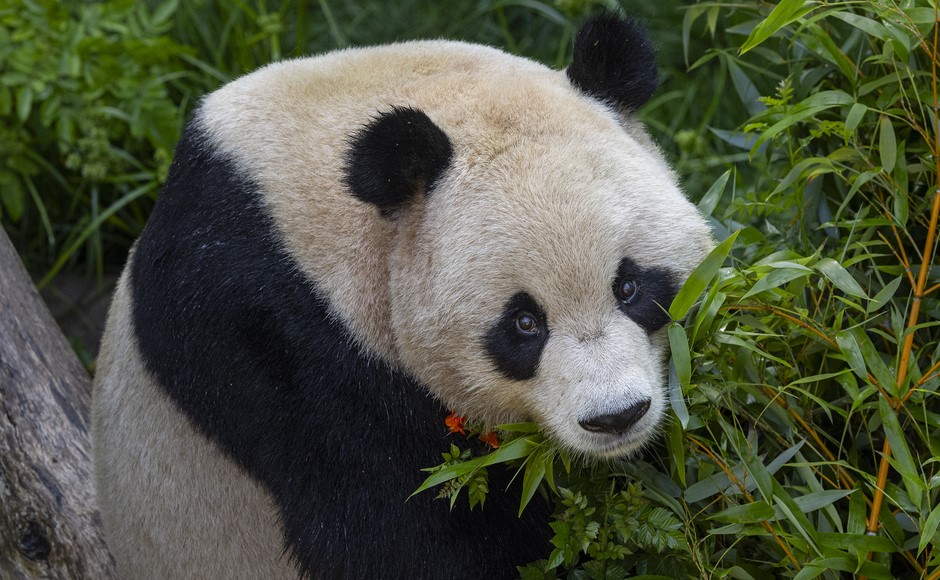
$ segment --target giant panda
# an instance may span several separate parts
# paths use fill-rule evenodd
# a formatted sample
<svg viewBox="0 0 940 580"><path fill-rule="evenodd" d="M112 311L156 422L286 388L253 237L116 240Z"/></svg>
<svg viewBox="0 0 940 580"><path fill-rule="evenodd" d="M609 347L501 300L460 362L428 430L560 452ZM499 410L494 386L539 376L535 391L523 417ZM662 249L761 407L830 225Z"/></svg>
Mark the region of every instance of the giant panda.
<svg viewBox="0 0 940 580"><path fill-rule="evenodd" d="M176 150L164 190L118 284L102 344L94 392L93 433L97 485L103 522L122 578L506 578L519 566L547 555L546 506L536 505L517 518L518 500L495 486L483 509L471 510L413 492L447 445L443 418L449 409L489 424L534 419L559 443L579 455L610 458L642 447L656 431L664 409L665 310L684 280L713 244L706 224L680 190L673 172L632 113L650 97L658 81L651 44L636 22L609 13L589 21L576 36L571 65L561 72L486 46L444 41L416 41L280 62L233 81L202 100Z"/></svg>

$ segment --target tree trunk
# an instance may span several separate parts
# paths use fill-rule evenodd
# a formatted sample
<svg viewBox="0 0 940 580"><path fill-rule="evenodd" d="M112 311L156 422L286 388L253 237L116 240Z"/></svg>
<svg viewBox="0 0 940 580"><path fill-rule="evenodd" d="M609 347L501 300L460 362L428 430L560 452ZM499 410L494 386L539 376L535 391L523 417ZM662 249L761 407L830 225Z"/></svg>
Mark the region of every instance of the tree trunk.
<svg viewBox="0 0 940 580"><path fill-rule="evenodd" d="M104 541L94 490L91 447L88 430L91 393L90 380L38 294L5 232L0 227L0 578L43 578L106 579L115 577L114 564Z"/></svg>

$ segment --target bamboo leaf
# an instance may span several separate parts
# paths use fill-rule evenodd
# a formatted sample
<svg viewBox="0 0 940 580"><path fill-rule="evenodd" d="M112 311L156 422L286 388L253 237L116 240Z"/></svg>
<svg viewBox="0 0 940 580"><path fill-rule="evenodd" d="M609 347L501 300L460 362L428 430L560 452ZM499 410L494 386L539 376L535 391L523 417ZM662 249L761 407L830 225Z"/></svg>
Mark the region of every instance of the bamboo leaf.
<svg viewBox="0 0 940 580"><path fill-rule="evenodd" d="M756 150L765 142L791 126L805 119L816 116L823 111L836 106L842 106L854 103L854 98L843 91L837 90L828 90L814 94L798 104L793 106L783 118L762 133L752 146L752 151Z"/></svg>
<svg viewBox="0 0 940 580"><path fill-rule="evenodd" d="M708 284L715 276L727 257L739 233L735 232L713 249L692 273L678 293L669 308L669 313L673 320L680 320L687 314Z"/></svg>
<svg viewBox="0 0 940 580"><path fill-rule="evenodd" d="M760 93L754 84L732 57L728 56L726 62L731 79L739 98L750 114L755 115L760 113L767 109L766 105L759 100Z"/></svg>
<svg viewBox="0 0 940 580"><path fill-rule="evenodd" d="M869 372L875 377L881 387L889 393L896 395L898 387L895 373L887 367L880 352L875 347L867 333L862 328L853 328L851 331L859 348Z"/></svg>
<svg viewBox="0 0 940 580"><path fill-rule="evenodd" d="M832 17L839 19L857 28L868 35L884 41L889 39L888 31L884 25L870 18L847 11L837 11L832 13Z"/></svg>
<svg viewBox="0 0 940 580"><path fill-rule="evenodd" d="M160 26L168 22L178 8L179 0L169 0L159 5L154 12L151 18L151 24L154 26Z"/></svg>
<svg viewBox="0 0 940 580"><path fill-rule="evenodd" d="M925 522L923 525L918 545L918 557L927 546L933 542L936 533L940 524L940 503L932 509Z"/></svg>
<svg viewBox="0 0 940 580"><path fill-rule="evenodd" d="M890 118L886 115L882 115L879 124L879 153L881 164L886 173L890 174L893 170L897 159L897 143L893 125Z"/></svg>
<svg viewBox="0 0 940 580"><path fill-rule="evenodd" d="M668 334L672 357L680 387L684 387L689 384L691 377L691 365L690 354L687 337L684 328L676 322L669 325Z"/></svg>
<svg viewBox="0 0 940 580"><path fill-rule="evenodd" d="M888 539L884 537L865 534L840 533L826 532L817 532L816 536L821 545L839 549L845 549L860 548L867 552L877 552L890 553L898 551L898 547Z"/></svg>
<svg viewBox="0 0 940 580"><path fill-rule="evenodd" d="M707 518L730 523L755 523L769 520L775 517L775 512L774 508L764 501L755 501L755 502L747 504L733 506L715 513Z"/></svg>
<svg viewBox="0 0 940 580"><path fill-rule="evenodd" d="M732 170L729 169L720 176L712 185L699 202L698 207L701 213L706 216L711 216L724 191L731 174Z"/></svg>
<svg viewBox="0 0 940 580"><path fill-rule="evenodd" d="M836 334L835 338L841 352L846 358L850 366L860 379L867 380L868 373L864 358L861 353L861 350L853 334L849 331L841 331Z"/></svg>
<svg viewBox="0 0 940 580"><path fill-rule="evenodd" d="M669 392L670 404L683 430L687 427L689 419L689 413L686 404L682 386L677 374L674 360L670 360L669 367Z"/></svg>
<svg viewBox="0 0 940 580"><path fill-rule="evenodd" d="M795 21L812 10L812 6L804 8L804 0L782 0L771 12L766 19L755 28L739 50L740 54L744 54L758 45L789 24Z"/></svg>
<svg viewBox="0 0 940 580"><path fill-rule="evenodd" d="M543 450L531 455L530 455L527 461L523 478L523 486L518 514L521 518L523 511L536 492L546 472L546 457Z"/></svg>
<svg viewBox="0 0 940 580"><path fill-rule="evenodd" d="M775 480L773 483L773 497L774 505L782 511L785 517L815 552L821 557L822 553L815 538L816 530L805 516L798 506L787 492Z"/></svg>
<svg viewBox="0 0 940 580"><path fill-rule="evenodd" d="M813 267L827 278L838 288L845 293L850 295L868 299L867 295L861 287L848 271L843 268L839 263L830 258L821 258Z"/></svg>
<svg viewBox="0 0 940 580"><path fill-rule="evenodd" d="M870 301L866 310L868 314L870 314L879 310L894 296L904 277L897 277L882 288Z"/></svg>
<svg viewBox="0 0 940 580"><path fill-rule="evenodd" d="M31 113L34 94L31 85L22 85L16 89L15 94L17 117L20 121L25 123Z"/></svg>
<svg viewBox="0 0 940 580"><path fill-rule="evenodd" d="M760 278L748 292L742 298L746 298L778 287L795 279L808 276L810 271L806 269L786 268L780 268L772 271L764 277Z"/></svg>
<svg viewBox="0 0 940 580"><path fill-rule="evenodd" d="M851 494L857 490L852 489L847 490L824 490L801 495L794 498L794 503L800 508L803 513L809 513L823 508Z"/></svg>
<svg viewBox="0 0 940 580"><path fill-rule="evenodd" d="M666 439L667 449L672 462L673 468L680 484L685 488L686 484L685 450L683 442L683 431L684 427L681 416L679 422L671 421L667 423L666 432ZM688 412L686 409L685 414L685 422L688 423ZM681 398L683 409L685 405L684 399ZM675 404L673 407L675 411Z"/></svg>
<svg viewBox="0 0 940 580"><path fill-rule="evenodd" d="M868 109L867 106L861 103L855 103L850 109L846 117L845 126L845 130L847 134L854 133Z"/></svg>
<svg viewBox="0 0 940 580"><path fill-rule="evenodd" d="M866 561L858 562L847 556L830 556L816 558L810 562L795 576L793 580L805 580L816 577L829 570L836 570L853 574L862 575L872 579L885 580L895 580L887 567L879 563Z"/></svg>
<svg viewBox="0 0 940 580"><path fill-rule="evenodd" d="M916 464L908 446L906 438L894 411L885 399L881 398L879 402L879 410L884 430L890 444L895 466L901 476L909 496L914 504L918 506L922 505L923 492L925 487Z"/></svg>
<svg viewBox="0 0 940 580"><path fill-rule="evenodd" d="M504 444L491 453L456 465L446 467L433 473L411 494L412 496L440 484L470 473L475 470L489 465L506 462L525 457L536 444L529 438L519 438Z"/></svg>

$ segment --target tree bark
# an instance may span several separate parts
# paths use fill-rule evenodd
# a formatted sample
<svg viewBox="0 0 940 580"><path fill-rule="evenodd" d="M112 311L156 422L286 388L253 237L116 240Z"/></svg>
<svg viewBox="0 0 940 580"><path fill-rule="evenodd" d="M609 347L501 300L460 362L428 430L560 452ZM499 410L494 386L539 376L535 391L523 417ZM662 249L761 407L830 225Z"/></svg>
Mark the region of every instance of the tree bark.
<svg viewBox="0 0 940 580"><path fill-rule="evenodd" d="M90 380L38 294L5 232L0 227L0 579L34 578L105 579L115 577L114 564L105 543L95 497L90 439L88 431L91 393Z"/></svg>

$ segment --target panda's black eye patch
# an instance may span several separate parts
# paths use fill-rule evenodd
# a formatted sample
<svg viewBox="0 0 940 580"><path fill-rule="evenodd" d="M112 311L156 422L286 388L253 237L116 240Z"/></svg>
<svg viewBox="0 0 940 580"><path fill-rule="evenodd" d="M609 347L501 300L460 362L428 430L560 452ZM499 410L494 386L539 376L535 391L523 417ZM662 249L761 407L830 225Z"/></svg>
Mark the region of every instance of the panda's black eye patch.
<svg viewBox="0 0 940 580"><path fill-rule="evenodd" d="M669 270L662 268L641 268L629 258L623 258L619 266L612 285L612 289L620 310L650 334L669 322L670 318L667 311L678 290L674 277Z"/></svg>
<svg viewBox="0 0 940 580"><path fill-rule="evenodd" d="M501 316L491 327L484 337L485 349L497 369L507 377L514 380L524 380L532 378L536 373L541 353L548 338L549 334L545 313L532 296L525 292L518 292L511 297L504 306Z"/></svg>

